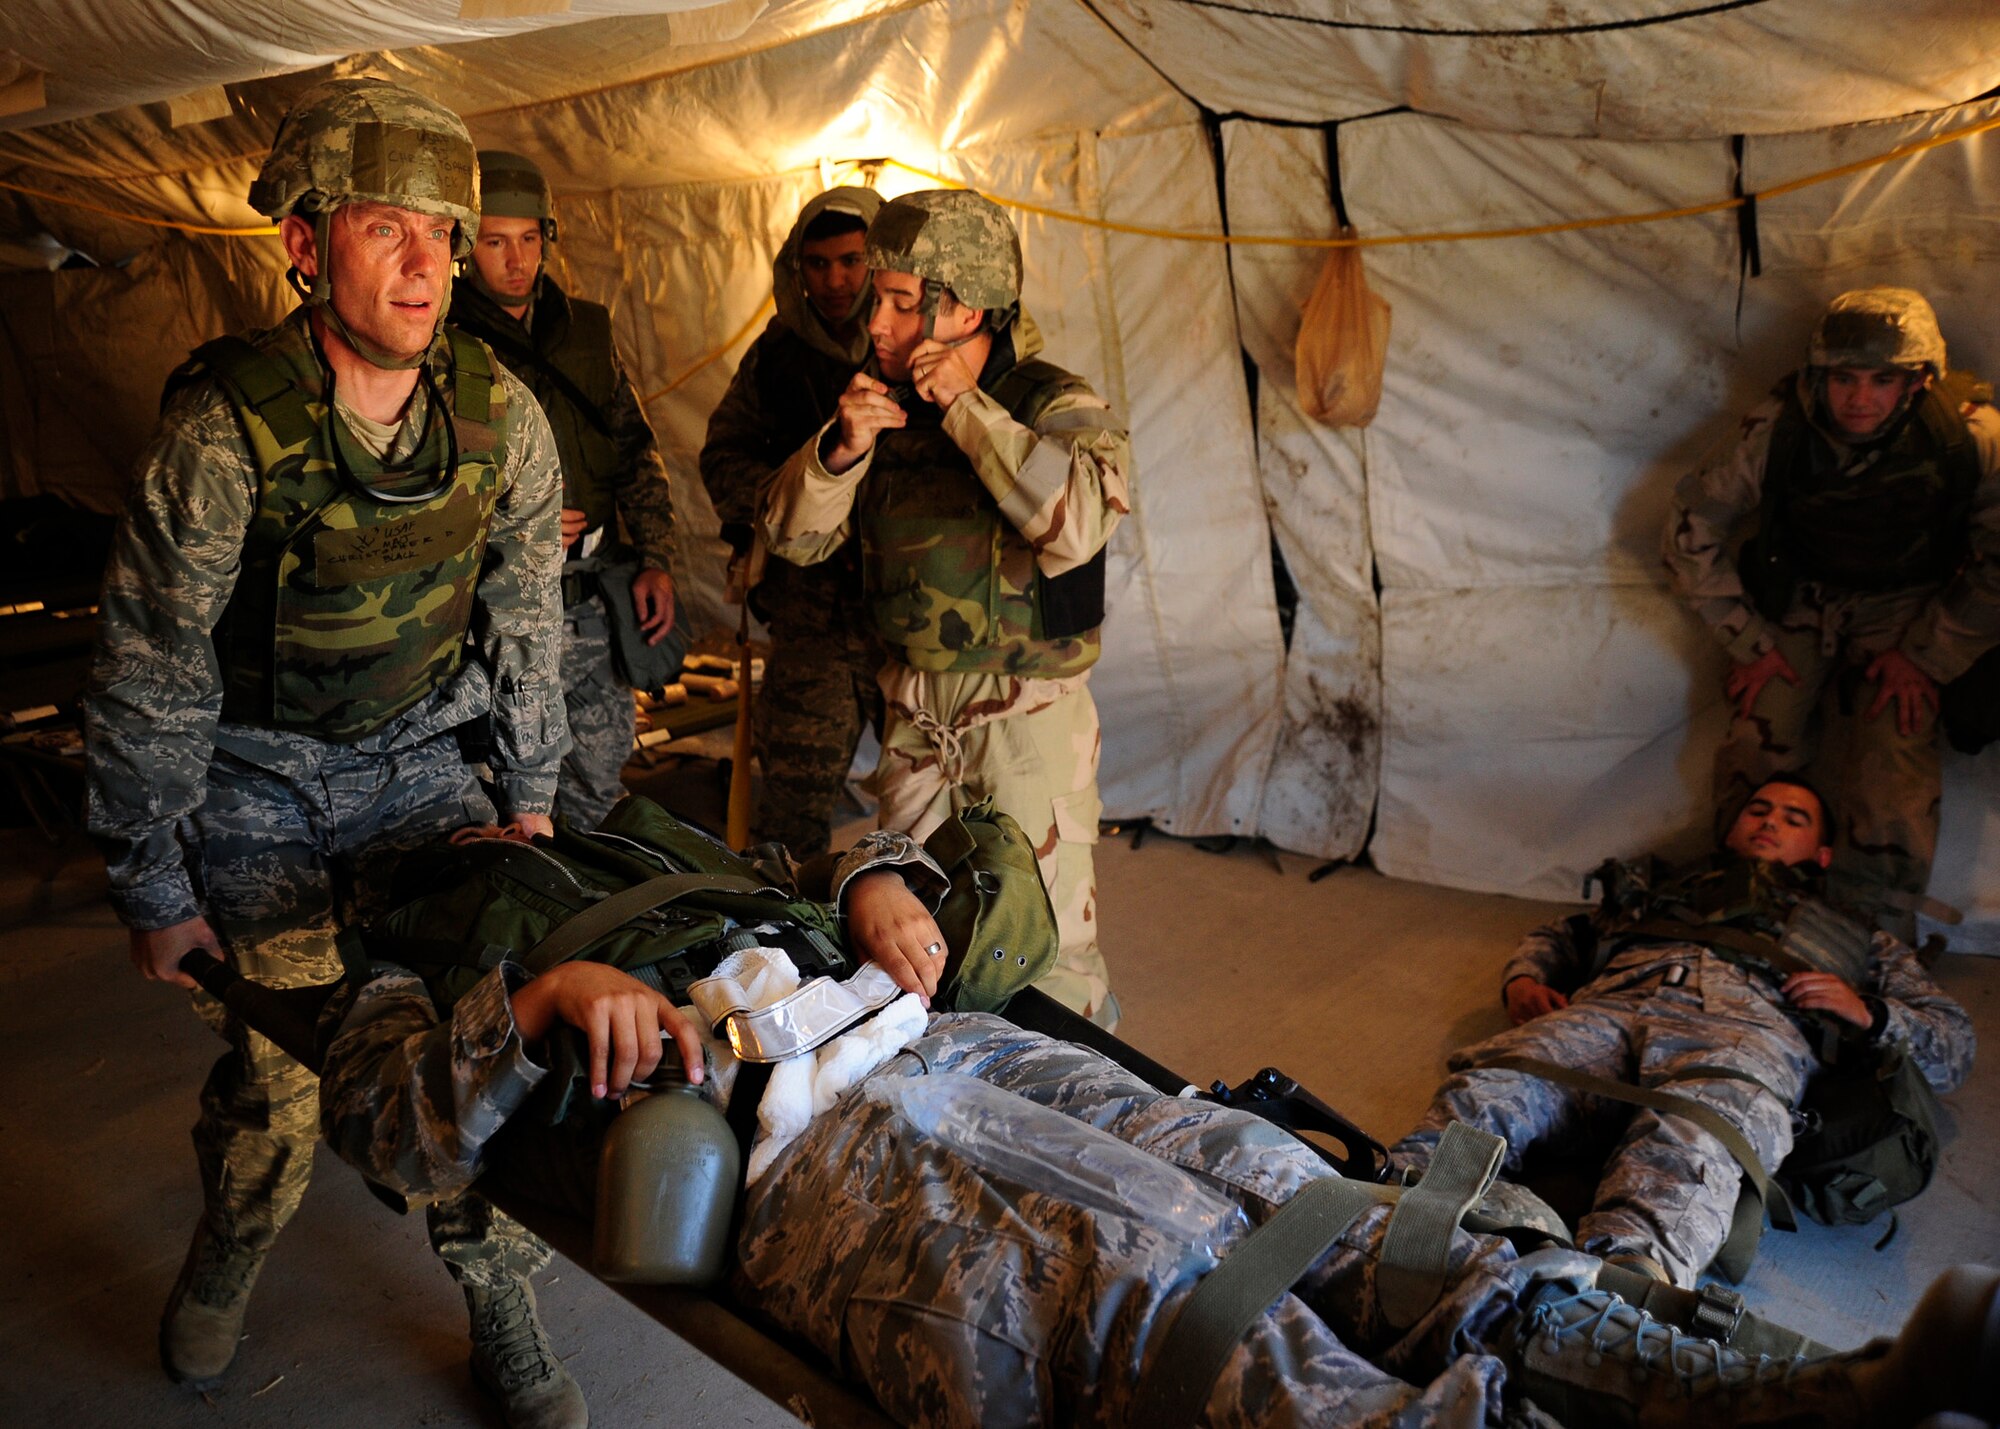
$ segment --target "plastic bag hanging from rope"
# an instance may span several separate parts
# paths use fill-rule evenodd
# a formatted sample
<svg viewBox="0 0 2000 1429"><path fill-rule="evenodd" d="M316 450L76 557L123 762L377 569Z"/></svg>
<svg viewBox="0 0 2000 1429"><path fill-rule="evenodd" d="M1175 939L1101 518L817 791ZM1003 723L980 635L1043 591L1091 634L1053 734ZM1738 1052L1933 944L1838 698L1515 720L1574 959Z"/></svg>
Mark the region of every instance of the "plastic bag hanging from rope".
<svg viewBox="0 0 2000 1429"><path fill-rule="evenodd" d="M1359 248L1331 249L1303 313L1295 354L1297 391L1301 408L1313 419L1332 426L1364 426L1372 420L1379 404L1391 321L1391 306L1368 287ZM1354 229L1342 226L1340 237L1353 238Z"/></svg>

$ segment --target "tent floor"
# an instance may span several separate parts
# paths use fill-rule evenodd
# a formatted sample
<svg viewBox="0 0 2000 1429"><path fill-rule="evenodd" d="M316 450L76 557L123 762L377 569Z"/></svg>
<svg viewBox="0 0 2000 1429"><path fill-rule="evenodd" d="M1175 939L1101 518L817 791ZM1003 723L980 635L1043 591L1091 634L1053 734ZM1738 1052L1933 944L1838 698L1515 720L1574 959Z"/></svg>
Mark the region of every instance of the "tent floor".
<svg viewBox="0 0 2000 1429"><path fill-rule="evenodd" d="M329 1157L260 1283L243 1347L228 1379L205 1398L167 1384L154 1361L155 1321L199 1203L187 1139L196 1089L217 1045L175 994L131 975L123 935L102 900L102 869L81 852L49 886L34 883L48 861L12 832L0 834L0 1079L10 1091L0 1115L0 1223L12 1228L0 1253L0 1423L89 1426L483 1426L494 1422L469 1380L460 1297L424 1248L421 1218L395 1218ZM1276 1063L1386 1141L1422 1111L1448 1049L1502 1025L1492 983L1505 952L1549 906L1417 886L1349 867L1309 884L1314 860L1247 849L1209 855L1182 841L1150 835L1138 851L1119 838L1100 845L1101 914L1128 1040L1189 1076L1236 1080ZM1987 1066L1950 1103L1944 1166L1885 1251L1871 1252L1879 1227L1772 1234L1745 1288L1752 1306L1837 1346L1893 1329L1937 1271L1957 1261L1990 1258L2000 1241L2000 1083ZM797 1421L627 1305L582 1270L558 1260L540 1293L549 1333L590 1396L596 1425L763 1426ZM1970 1008L1988 1049L2000 1047L2000 959L1946 958L1940 979Z"/></svg>

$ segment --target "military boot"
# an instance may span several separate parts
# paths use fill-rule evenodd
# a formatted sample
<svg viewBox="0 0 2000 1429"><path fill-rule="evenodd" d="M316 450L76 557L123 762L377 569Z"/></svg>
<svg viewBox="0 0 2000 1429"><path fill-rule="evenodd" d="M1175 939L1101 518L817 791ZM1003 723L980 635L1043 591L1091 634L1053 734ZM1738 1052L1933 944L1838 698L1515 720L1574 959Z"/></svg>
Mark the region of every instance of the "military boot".
<svg viewBox="0 0 2000 1429"><path fill-rule="evenodd" d="M1966 1414L1988 1422L2000 1415L2000 1271L1962 1265L1935 1281L1897 1337L1820 1359L1752 1354L1687 1334L1652 1318L1609 1291L1546 1284L1526 1299L1516 1326L1520 1393L1563 1422L1617 1425L1723 1425L1910 1426L1935 1415Z"/></svg>
<svg viewBox="0 0 2000 1429"><path fill-rule="evenodd" d="M220 1237L204 1218L197 1226L189 1251L163 1311L158 1338L162 1367L173 1381L202 1388L223 1376L236 1353L251 1292L269 1247L251 1247Z"/></svg>
<svg viewBox="0 0 2000 1429"><path fill-rule="evenodd" d="M589 1415L582 1392L553 1351L539 1323L533 1291L525 1278L508 1279L496 1288L464 1286L473 1343L471 1367L475 1381L501 1404L509 1429L586 1429Z"/></svg>

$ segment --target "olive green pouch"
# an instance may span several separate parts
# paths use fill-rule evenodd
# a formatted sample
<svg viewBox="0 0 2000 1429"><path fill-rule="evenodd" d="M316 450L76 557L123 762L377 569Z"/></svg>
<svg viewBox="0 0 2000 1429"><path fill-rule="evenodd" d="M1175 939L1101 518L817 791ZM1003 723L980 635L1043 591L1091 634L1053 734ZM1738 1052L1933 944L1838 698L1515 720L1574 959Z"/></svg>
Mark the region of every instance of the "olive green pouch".
<svg viewBox="0 0 2000 1429"><path fill-rule="evenodd" d="M1042 977L1055 963L1059 942L1054 913L1032 848L1017 823L986 800L954 813L925 840L925 849L946 872L951 888L934 916L951 952L937 1004L955 1011L998 1011L1015 992Z"/></svg>

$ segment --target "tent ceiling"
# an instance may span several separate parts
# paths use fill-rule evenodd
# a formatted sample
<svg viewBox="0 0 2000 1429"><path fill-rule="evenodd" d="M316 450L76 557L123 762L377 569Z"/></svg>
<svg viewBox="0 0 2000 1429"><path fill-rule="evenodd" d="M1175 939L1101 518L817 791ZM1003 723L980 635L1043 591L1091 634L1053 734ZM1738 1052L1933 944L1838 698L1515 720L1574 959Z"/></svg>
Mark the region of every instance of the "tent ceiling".
<svg viewBox="0 0 2000 1429"><path fill-rule="evenodd" d="M2000 9L1989 0L1900 0L1892 9L1870 0L1527 0L1503 6L1480 0L1081 0L1144 54L1168 80L1211 111L1314 124L1402 107L1506 132L1609 138L1689 138L1792 131L1932 109L1978 96L1999 81Z"/></svg>
<svg viewBox="0 0 2000 1429"><path fill-rule="evenodd" d="M37 126L133 105L168 101L203 89L320 66L356 52L471 41L618 15L674 15L677 42L715 41L739 33L766 8L760 0L320 0L274 4L264 0L10 0L0 15L0 58L45 73L46 106L0 117L0 129Z"/></svg>

